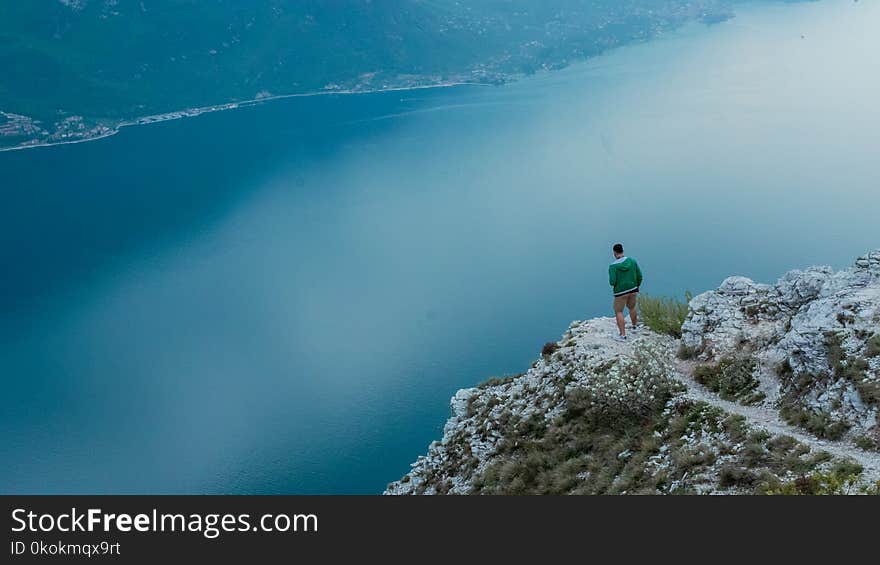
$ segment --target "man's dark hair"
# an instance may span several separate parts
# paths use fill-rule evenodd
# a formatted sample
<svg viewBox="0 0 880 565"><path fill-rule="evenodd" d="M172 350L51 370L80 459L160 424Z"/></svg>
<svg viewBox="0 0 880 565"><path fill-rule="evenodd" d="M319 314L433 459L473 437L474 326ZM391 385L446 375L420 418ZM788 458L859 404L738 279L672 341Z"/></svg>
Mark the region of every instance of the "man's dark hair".
<svg viewBox="0 0 880 565"><path fill-rule="evenodd" d="M622 254L624 251L623 245L619 243L618 243L613 246L613 252L618 254Z"/></svg>

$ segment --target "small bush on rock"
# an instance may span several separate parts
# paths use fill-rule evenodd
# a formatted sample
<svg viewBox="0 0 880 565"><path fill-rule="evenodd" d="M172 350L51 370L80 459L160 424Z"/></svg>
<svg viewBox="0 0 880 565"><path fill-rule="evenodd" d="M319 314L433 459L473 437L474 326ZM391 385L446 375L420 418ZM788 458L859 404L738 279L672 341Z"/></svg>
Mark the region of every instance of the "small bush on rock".
<svg viewBox="0 0 880 565"><path fill-rule="evenodd" d="M880 332L868 340L866 351L866 357L876 357L880 356Z"/></svg>
<svg viewBox="0 0 880 565"><path fill-rule="evenodd" d="M779 414L790 424L802 427L822 439L838 440L849 430L850 426L847 422L836 420L826 411L816 411L804 408L784 398Z"/></svg>
<svg viewBox="0 0 880 565"><path fill-rule="evenodd" d="M861 435L854 438L854 443L860 448L867 451L880 451L880 444L873 438L869 436L865 435Z"/></svg>
<svg viewBox="0 0 880 565"><path fill-rule="evenodd" d="M794 480L767 490L765 494L772 495L846 495L860 492L858 485L859 473L842 474L836 471L818 472L800 477ZM869 488L860 490L866 494L877 494Z"/></svg>
<svg viewBox="0 0 880 565"><path fill-rule="evenodd" d="M700 353L697 348L687 346L682 342L679 347L678 354L678 358L685 360L690 360L696 358Z"/></svg>
<svg viewBox="0 0 880 565"><path fill-rule="evenodd" d="M664 347L653 342L639 342L634 349L633 357L625 357L606 371L593 376L583 388L574 388L567 393L567 399L569 403L580 408L599 423L604 422L612 426L619 425L621 419L636 420L643 418L664 404L674 392L680 389L680 385L673 379L674 369L671 353Z"/></svg>
<svg viewBox="0 0 880 565"><path fill-rule="evenodd" d="M764 395L757 391L760 382L753 376L758 363L752 358L724 358L716 365L703 365L696 368L694 372L694 379L699 383L726 400L733 401L739 400L748 405L762 400Z"/></svg>
<svg viewBox="0 0 880 565"><path fill-rule="evenodd" d="M719 473L719 485L723 487L738 487L752 486L757 479L754 473L746 468L730 464L722 467Z"/></svg>

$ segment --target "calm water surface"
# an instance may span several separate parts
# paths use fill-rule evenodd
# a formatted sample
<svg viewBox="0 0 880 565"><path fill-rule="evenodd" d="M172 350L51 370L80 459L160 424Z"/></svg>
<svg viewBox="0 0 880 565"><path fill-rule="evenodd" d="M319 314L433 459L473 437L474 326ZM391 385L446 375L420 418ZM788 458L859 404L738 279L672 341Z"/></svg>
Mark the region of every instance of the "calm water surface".
<svg viewBox="0 0 880 565"><path fill-rule="evenodd" d="M790 268L819 263L842 267L867 249L879 247L877 157L880 152L880 4L831 0L815 4L747 7L736 20L709 28L695 25L658 41L623 49L585 64L507 86L293 99L225 113L137 128L98 142L1 154L0 276L0 492L375 493L400 476L441 430L453 391L494 375L520 372L575 319L608 314L606 270L609 244L622 239L642 264L651 294L708 290L734 272L771 281Z"/></svg>

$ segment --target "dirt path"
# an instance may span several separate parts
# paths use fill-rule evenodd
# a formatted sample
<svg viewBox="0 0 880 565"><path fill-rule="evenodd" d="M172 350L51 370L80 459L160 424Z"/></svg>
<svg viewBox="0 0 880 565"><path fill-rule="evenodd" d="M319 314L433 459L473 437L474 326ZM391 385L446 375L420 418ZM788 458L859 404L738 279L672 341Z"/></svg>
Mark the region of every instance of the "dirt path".
<svg viewBox="0 0 880 565"><path fill-rule="evenodd" d="M724 400L695 381L693 375L697 362L676 359L675 364L677 371L675 378L686 387L690 398L718 407L729 413L741 415L754 425L776 435L788 435L817 451L826 451L834 456L851 458L864 467L863 479L873 484L880 480L880 453L866 451L847 441L821 440L808 432L785 422L774 408L774 401L779 398L778 384L771 375L761 375L761 390L767 394L767 400L760 406L747 406ZM583 351L602 350L606 356L631 355L633 346L643 338L661 339L665 341L672 351L676 351L678 342L669 337L661 336L643 328L633 333L627 342L616 342L611 338L618 332L613 318L598 318L580 323L574 335Z"/></svg>
<svg viewBox="0 0 880 565"><path fill-rule="evenodd" d="M872 483L880 480L880 454L863 450L849 442L818 439L802 429L790 425L783 420L777 411L765 404L761 406L747 406L724 400L693 380L693 371L697 364L693 362L677 360L676 365L678 372L676 379L688 388L688 397L713 405L733 414L739 414L755 425L773 434L790 436L817 451L826 451L835 456L852 458L864 467L863 478Z"/></svg>

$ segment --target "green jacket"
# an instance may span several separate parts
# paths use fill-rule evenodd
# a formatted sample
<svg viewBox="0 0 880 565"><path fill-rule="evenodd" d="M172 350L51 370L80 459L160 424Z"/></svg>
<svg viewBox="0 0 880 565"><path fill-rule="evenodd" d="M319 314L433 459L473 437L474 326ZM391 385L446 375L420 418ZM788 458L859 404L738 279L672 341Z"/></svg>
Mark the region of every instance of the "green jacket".
<svg viewBox="0 0 880 565"><path fill-rule="evenodd" d="M613 288L614 296L620 296L639 290L643 280L642 273L637 262L633 259L626 257L622 257L609 266L609 283Z"/></svg>

